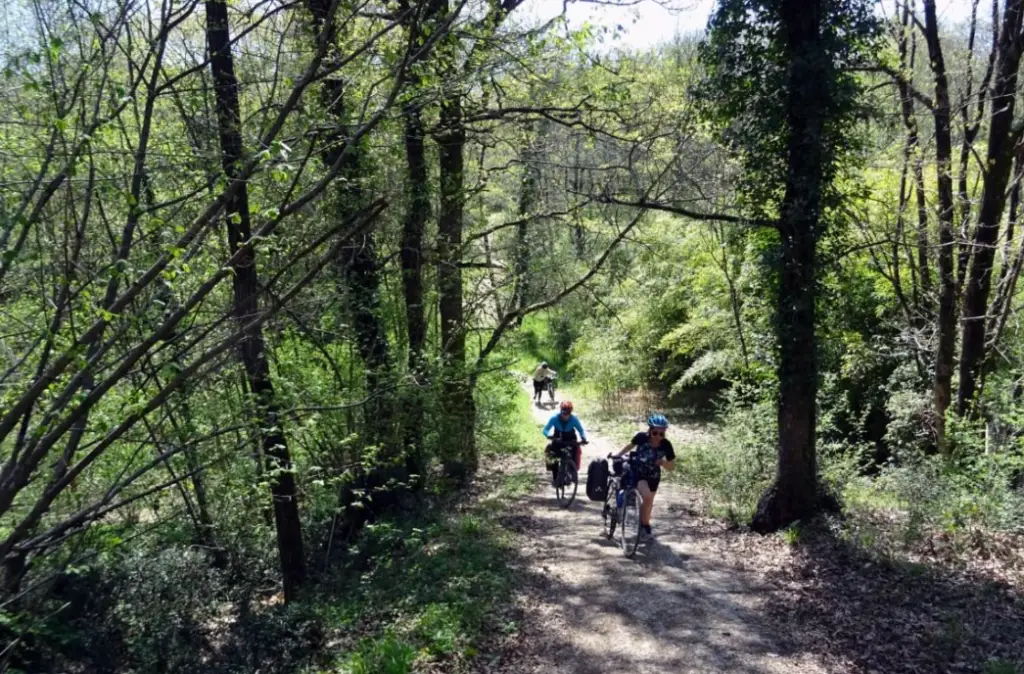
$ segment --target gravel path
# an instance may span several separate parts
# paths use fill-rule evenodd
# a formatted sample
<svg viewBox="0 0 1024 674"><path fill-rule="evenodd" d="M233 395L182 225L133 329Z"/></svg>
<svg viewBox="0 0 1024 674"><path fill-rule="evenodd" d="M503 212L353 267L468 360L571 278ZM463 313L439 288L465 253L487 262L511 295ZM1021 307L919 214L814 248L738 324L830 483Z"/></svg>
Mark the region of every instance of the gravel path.
<svg viewBox="0 0 1024 674"><path fill-rule="evenodd" d="M706 672L766 673L771 672L823 672L814 655L785 652L769 621L758 610L760 592L769 591L753 575L724 560L707 539L721 534L693 515L692 501L680 487L662 482L653 515L654 539L642 543L634 559L626 559L618 547L603 537L600 505L585 498L585 474L587 463L616 449L609 440L592 432L589 446L584 447L583 472L577 498L568 510L558 507L542 466L537 467L537 487L514 518L514 525L523 535L524 586L520 596L524 620L513 651L495 671L511 674L558 671L592 674L620 671L640 674ZM537 424L544 424L554 409L533 407Z"/></svg>

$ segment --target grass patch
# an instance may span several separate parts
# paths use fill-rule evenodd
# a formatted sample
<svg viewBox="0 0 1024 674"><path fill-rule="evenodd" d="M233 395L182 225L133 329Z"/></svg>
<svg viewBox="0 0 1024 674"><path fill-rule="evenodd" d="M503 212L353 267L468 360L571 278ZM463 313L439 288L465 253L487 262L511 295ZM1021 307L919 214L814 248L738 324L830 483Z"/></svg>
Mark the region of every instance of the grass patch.
<svg viewBox="0 0 1024 674"><path fill-rule="evenodd" d="M986 674L1021 674L1024 670L1024 664L1019 665L1009 660L1003 659L997 659L986 662L982 670Z"/></svg>
<svg viewBox="0 0 1024 674"><path fill-rule="evenodd" d="M502 474L498 479L497 499L503 501L521 498L531 493L536 485L536 476L535 472L527 470L512 472Z"/></svg>
<svg viewBox="0 0 1024 674"><path fill-rule="evenodd" d="M477 406L477 439L481 456L489 457L538 453L542 448L540 436L532 414L531 402L522 392L519 382L508 372L495 372L481 378L476 394Z"/></svg>
<svg viewBox="0 0 1024 674"><path fill-rule="evenodd" d="M337 669L344 674L405 674L412 672L416 659L416 651L411 645L391 634L378 639L366 639L361 642L356 650Z"/></svg>
<svg viewBox="0 0 1024 674"><path fill-rule="evenodd" d="M795 523L780 532L780 535L789 547L796 547L800 543L802 536L802 529L799 523Z"/></svg>
<svg viewBox="0 0 1024 674"><path fill-rule="evenodd" d="M322 655L317 666L303 670L307 673L342 672L349 674L404 674L428 663L442 663L446 671L473 671L472 661L488 637L507 631L509 603L514 585L507 563L514 553L514 536L501 526L495 509L474 506L467 512L455 516L436 515L403 522L382 522L369 526L360 539L359 547L351 550L352 563L336 572L333 581L320 588L315 598L309 598L306 609L317 617L330 642L344 644ZM524 490L525 478L517 476L505 480L497 498L503 502ZM358 559L376 560L369 568L360 568Z"/></svg>

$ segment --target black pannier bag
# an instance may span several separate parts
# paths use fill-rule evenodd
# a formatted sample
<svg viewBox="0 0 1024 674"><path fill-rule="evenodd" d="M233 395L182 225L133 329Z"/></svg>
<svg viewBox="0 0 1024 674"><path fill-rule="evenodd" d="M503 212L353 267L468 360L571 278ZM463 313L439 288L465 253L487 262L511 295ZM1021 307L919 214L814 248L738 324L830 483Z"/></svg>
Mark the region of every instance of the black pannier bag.
<svg viewBox="0 0 1024 674"><path fill-rule="evenodd" d="M606 459L596 459L589 463L587 474L586 493L590 500L602 502L606 500L608 487L609 471Z"/></svg>

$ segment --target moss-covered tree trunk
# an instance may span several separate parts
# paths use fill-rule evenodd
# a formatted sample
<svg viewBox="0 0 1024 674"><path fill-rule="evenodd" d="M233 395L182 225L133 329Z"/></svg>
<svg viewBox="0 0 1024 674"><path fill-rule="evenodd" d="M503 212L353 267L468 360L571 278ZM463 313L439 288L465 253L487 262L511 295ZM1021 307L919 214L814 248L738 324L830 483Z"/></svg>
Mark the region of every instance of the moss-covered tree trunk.
<svg viewBox="0 0 1024 674"><path fill-rule="evenodd" d="M462 250L465 191L464 186L464 154L466 134L462 112L462 94L456 83L450 82L441 104L440 127L438 135L440 179L440 206L438 222L437 267L443 386L444 417L441 455L446 474L457 483L465 482L476 470L477 462L474 431L475 421L475 407L470 380L466 371L466 336L463 305Z"/></svg>
<svg viewBox="0 0 1024 674"><path fill-rule="evenodd" d="M514 267L514 284L511 310L522 311L530 302L530 286L531 246L530 234L531 228L531 215L536 212L541 176L539 162L542 146L549 124L545 121L540 124L535 137L529 140L525 146L522 155L523 169L517 210L519 219L516 229ZM521 317L516 323L521 323Z"/></svg>
<svg viewBox="0 0 1024 674"><path fill-rule="evenodd" d="M776 313L779 352L778 465L775 481L760 499L751 527L760 532L774 531L817 511L817 468L815 451L817 374L815 327L816 275L816 246L819 235L826 155L824 129L831 105L832 72L822 38L823 0L784 0L781 4L782 31L789 64L786 115L788 138L786 183L779 224L781 239L781 264Z"/></svg>
<svg viewBox="0 0 1024 674"><path fill-rule="evenodd" d="M427 333L424 306L423 251L426 228L431 214L429 177L421 106L412 103L405 106L403 113L403 131L407 168L407 208L403 221L400 258L408 343L407 367L412 380L403 417L407 463L411 475L422 475L424 468L423 428L424 414L421 390L425 383L424 353Z"/></svg>
<svg viewBox="0 0 1024 674"><path fill-rule="evenodd" d="M429 54L423 50L409 69L408 78L412 96L402 108L402 129L406 163L406 210L403 218L400 249L400 258L407 338L407 368L410 379L404 398L403 420L406 467L416 484L421 484L426 465L424 442L424 392L428 383L425 355L427 328L424 300L425 294L423 269L425 237L431 214L431 190L423 116L427 98L422 90L423 80L422 71ZM429 0L408 23L409 43L426 50L428 37L436 31L435 19L444 7L444 0Z"/></svg>

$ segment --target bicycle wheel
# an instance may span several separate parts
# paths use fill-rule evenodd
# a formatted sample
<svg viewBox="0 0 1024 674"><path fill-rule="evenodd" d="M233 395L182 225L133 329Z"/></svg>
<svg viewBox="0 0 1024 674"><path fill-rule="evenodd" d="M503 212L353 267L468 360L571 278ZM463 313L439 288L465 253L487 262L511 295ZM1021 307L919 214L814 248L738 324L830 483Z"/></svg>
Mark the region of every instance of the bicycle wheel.
<svg viewBox="0 0 1024 674"><path fill-rule="evenodd" d="M621 542L624 555L631 558L635 553L639 543L641 530L640 515L643 504L643 498L638 490L633 489L626 492L621 510L622 527L621 532Z"/></svg>
<svg viewBox="0 0 1024 674"><path fill-rule="evenodd" d="M602 514L605 520L605 531L609 540L613 539L619 516L619 511L616 505L616 495L618 491L618 484L610 484L606 498Z"/></svg>
<svg viewBox="0 0 1024 674"><path fill-rule="evenodd" d="M563 458L560 462L556 482L556 496L560 505L564 508L568 508L574 499L578 488L578 476L574 465L569 461Z"/></svg>

